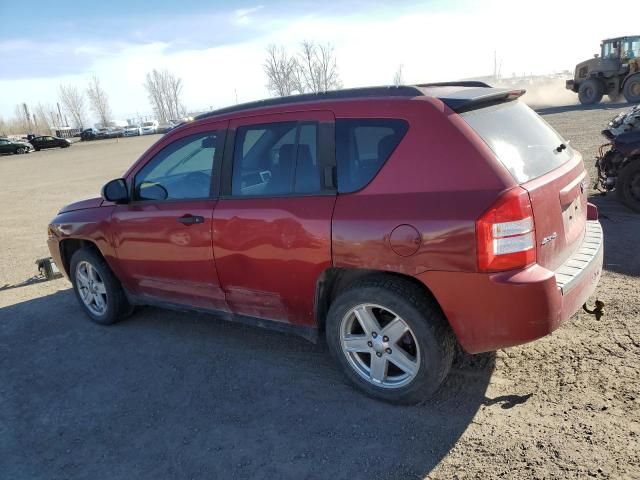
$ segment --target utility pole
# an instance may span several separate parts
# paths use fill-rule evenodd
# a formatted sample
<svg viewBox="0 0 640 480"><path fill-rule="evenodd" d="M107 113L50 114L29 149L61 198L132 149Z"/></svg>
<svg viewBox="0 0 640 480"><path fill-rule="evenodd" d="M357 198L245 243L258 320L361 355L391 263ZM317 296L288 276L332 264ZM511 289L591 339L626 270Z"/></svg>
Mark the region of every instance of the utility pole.
<svg viewBox="0 0 640 480"><path fill-rule="evenodd" d="M28 127L31 131L31 118L28 107L26 103L23 103L23 108L26 119L27 121ZM34 117L35 119L35 114Z"/></svg>

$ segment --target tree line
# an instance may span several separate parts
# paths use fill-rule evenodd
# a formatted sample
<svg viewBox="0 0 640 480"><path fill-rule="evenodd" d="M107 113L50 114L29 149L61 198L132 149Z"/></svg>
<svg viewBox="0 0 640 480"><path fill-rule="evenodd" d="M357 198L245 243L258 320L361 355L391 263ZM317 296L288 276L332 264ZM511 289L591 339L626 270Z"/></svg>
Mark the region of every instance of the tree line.
<svg viewBox="0 0 640 480"><path fill-rule="evenodd" d="M13 118L5 120L0 117L0 134L22 134L34 132L50 133L57 127L69 126L74 128L83 129L89 125L88 114L90 110L101 126L109 126L114 120L108 94L97 75L93 75L84 89L74 84L60 84L58 90L58 97L55 106L50 103L30 105L23 103L16 105ZM164 122L186 116L186 109L181 99L182 93L182 80L166 69L160 70L155 69L146 74L144 85L151 105L158 121Z"/></svg>
<svg viewBox="0 0 640 480"><path fill-rule="evenodd" d="M55 127L68 126L82 129L88 126L88 114L90 110L101 125L108 126L114 119L110 105L109 96L98 77L93 75L84 89L72 84L64 84L59 86L56 106L40 103L30 106L25 103L16 105L13 118L5 122L0 116L0 134L23 134L27 132L50 133ZM338 71L335 49L330 43L322 44L310 41L303 41L295 52L290 52L284 46L269 45L266 50L266 58L262 68L267 80L266 88L272 96L285 96L294 94L317 93L341 88L343 84ZM155 69L147 73L143 84L150 104L158 121L164 122L186 116L186 108L182 100L183 82L181 78L166 69L160 70ZM393 76L393 84L399 85L404 82L401 64Z"/></svg>

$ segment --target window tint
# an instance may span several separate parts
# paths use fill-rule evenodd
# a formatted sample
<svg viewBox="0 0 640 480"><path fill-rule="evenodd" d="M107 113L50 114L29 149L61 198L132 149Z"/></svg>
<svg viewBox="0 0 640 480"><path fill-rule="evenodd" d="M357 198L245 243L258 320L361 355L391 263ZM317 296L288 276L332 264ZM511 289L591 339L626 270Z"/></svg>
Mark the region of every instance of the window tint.
<svg viewBox="0 0 640 480"><path fill-rule="evenodd" d="M148 163L141 170L135 177L135 190L136 198L140 200L158 200L193 199L208 198L210 194L213 164L218 137L217 132L204 132L179 139L164 148Z"/></svg>
<svg viewBox="0 0 640 480"><path fill-rule="evenodd" d="M264 125L241 127L237 129L234 151L232 194L238 196L266 196L285 195L297 193L315 193L320 191L320 171L318 167L317 141L318 123L283 122Z"/></svg>
<svg viewBox="0 0 640 480"><path fill-rule="evenodd" d="M371 181L403 138L408 128L407 121L396 119L349 119L336 121L336 156L338 176L338 192L343 193L353 192L362 188Z"/></svg>
<svg viewBox="0 0 640 480"><path fill-rule="evenodd" d="M498 159L511 174L518 183L523 183L540 176L558 167L569 160L574 154L568 143L537 114L525 104L518 101L514 101L463 113L462 117L482 138L492 150ZM560 144L564 144L568 147L560 152L554 151Z"/></svg>

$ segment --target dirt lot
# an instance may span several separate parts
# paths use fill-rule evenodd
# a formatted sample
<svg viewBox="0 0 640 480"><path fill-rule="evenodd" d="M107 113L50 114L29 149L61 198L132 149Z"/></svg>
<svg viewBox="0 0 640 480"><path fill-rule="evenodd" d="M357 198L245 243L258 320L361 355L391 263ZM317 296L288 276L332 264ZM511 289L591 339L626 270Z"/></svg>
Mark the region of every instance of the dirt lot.
<svg viewBox="0 0 640 480"><path fill-rule="evenodd" d="M600 207L606 239L605 270L597 296L607 304L607 315L599 321L581 311L558 333L531 344L475 357L461 355L443 389L427 404L415 407L394 407L365 398L343 382L323 348L291 336L225 323L208 316L144 309L122 324L107 328L90 324L79 309L66 280L30 284L36 258L48 255L45 244L47 222L64 203L96 194L104 182L119 175L156 138L144 137L74 145L71 149L0 158L0 468L3 478L353 478L640 478L640 393L638 389L640 293L640 217L620 207L612 196L592 198ZM590 167L602 126L620 107L606 105L597 109L547 108L541 113L578 148Z"/></svg>

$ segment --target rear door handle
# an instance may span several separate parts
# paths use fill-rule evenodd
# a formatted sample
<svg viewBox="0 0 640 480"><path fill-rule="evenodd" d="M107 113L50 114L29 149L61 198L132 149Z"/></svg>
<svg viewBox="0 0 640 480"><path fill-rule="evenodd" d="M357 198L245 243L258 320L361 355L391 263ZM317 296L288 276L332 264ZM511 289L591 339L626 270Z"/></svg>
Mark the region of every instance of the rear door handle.
<svg viewBox="0 0 640 480"><path fill-rule="evenodd" d="M177 221L185 225L201 224L204 223L204 217L202 216L195 216L190 214L186 214L181 217L178 218Z"/></svg>

